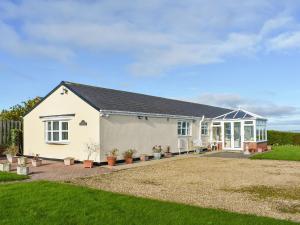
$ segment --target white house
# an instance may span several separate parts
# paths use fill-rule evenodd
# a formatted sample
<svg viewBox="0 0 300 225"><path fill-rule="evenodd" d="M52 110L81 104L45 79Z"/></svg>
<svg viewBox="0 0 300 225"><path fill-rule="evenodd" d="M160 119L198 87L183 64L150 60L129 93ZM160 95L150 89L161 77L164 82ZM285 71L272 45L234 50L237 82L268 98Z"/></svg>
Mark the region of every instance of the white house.
<svg viewBox="0 0 300 225"><path fill-rule="evenodd" d="M112 149L117 147L120 151L119 159L122 159L122 151L132 148L137 150L136 157L142 154L152 154L153 145L170 146L173 153L188 151L195 146L216 147L220 150L230 150L243 151L246 147L253 151L267 149L267 142L266 119L258 115L242 110L235 110L152 96L79 84L68 82L62 82L53 89L39 104L24 117L24 155L31 155L38 154L43 158L62 159L69 156L81 161L87 159L86 144L92 142L100 146L100 154L92 156L96 162L106 162L106 154Z"/></svg>

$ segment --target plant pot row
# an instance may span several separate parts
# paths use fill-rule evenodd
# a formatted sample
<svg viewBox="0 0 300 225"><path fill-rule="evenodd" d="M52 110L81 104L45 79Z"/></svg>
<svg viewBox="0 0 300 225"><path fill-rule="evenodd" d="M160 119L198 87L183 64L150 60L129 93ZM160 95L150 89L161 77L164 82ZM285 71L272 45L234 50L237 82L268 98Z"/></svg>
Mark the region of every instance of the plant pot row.
<svg viewBox="0 0 300 225"><path fill-rule="evenodd" d="M107 162L109 166L115 166L117 161L117 157L115 156L108 156L107 158ZM156 161L157 160L162 158L162 153L153 153L153 157ZM132 164L133 162L133 158L131 157L128 157L124 158L125 163L128 164ZM149 156L144 154L140 156L140 161L147 161L149 160ZM173 156L172 153L168 152L169 153L164 153L164 157L167 158L169 158Z"/></svg>

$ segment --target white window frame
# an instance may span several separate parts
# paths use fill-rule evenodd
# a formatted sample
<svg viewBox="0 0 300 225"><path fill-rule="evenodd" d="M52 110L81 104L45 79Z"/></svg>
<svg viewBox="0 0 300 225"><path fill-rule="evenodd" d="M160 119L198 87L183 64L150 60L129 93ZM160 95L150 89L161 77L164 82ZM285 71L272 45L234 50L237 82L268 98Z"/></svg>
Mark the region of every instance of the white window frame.
<svg viewBox="0 0 300 225"><path fill-rule="evenodd" d="M69 133L70 133L69 125L69 121L67 120L46 120L45 123L45 142L49 144L69 144L70 142L70 137ZM53 124L54 122L58 122L59 125L58 130L53 130ZM53 134L54 132L58 132L59 136L58 140L53 140ZM67 132L68 134L68 139L64 140L62 139L63 135L63 132ZM61 129L63 128L62 125L63 123L67 123L67 124L68 129L66 130ZM48 139L48 133L51 133L51 140ZM51 128L49 131L48 123L51 123Z"/></svg>
<svg viewBox="0 0 300 225"><path fill-rule="evenodd" d="M254 121L244 121L244 141L247 142L255 142L255 135L256 129L255 131ZM252 127L253 131L253 135L251 140L246 140L246 131L245 133L246 127Z"/></svg>
<svg viewBox="0 0 300 225"><path fill-rule="evenodd" d="M203 122L201 125L201 135L206 136L210 135L209 134L209 123L207 122Z"/></svg>
<svg viewBox="0 0 300 225"><path fill-rule="evenodd" d="M224 123L218 121L216 122L215 120L212 124L211 131L211 142L215 142L219 143L223 142L224 136L223 138L224 132L223 134L224 127ZM214 128L220 128L220 140L214 140Z"/></svg>
<svg viewBox="0 0 300 225"><path fill-rule="evenodd" d="M192 134L192 126L190 121L178 121L177 124L177 135L180 136L191 136ZM183 125L185 122L186 124L185 128L183 128ZM185 130L185 134L183 134L183 132L181 131Z"/></svg>
<svg viewBox="0 0 300 225"><path fill-rule="evenodd" d="M266 142L268 138L267 137L267 125L266 121L262 120L257 120L256 123L256 142Z"/></svg>

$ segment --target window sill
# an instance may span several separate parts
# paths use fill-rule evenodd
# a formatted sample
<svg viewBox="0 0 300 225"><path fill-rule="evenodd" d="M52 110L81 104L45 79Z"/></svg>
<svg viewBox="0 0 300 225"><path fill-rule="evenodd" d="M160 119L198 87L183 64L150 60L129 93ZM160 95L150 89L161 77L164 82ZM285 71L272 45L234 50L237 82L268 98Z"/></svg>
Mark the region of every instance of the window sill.
<svg viewBox="0 0 300 225"><path fill-rule="evenodd" d="M57 142L45 142L46 144L53 145L67 145L71 143L68 141L63 141L65 142L59 141Z"/></svg>
<svg viewBox="0 0 300 225"><path fill-rule="evenodd" d="M255 141L258 143L268 142L268 140L258 140L260 141Z"/></svg>
<svg viewBox="0 0 300 225"><path fill-rule="evenodd" d="M192 137L192 135L178 135L178 137Z"/></svg>

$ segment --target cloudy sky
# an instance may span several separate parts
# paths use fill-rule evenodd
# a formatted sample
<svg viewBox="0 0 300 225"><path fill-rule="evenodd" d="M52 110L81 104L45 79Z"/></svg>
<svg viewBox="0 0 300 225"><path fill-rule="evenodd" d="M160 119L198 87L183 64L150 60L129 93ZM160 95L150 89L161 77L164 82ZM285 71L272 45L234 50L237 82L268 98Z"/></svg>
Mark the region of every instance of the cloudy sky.
<svg viewBox="0 0 300 225"><path fill-rule="evenodd" d="M35 96L43 96L62 80L72 81L166 97L181 99L231 108L242 108L269 117L269 128L284 130L300 130L300 1L292 0L199 0L173 1L158 0L138 1L132 0L84 1L0 0L0 110Z"/></svg>

